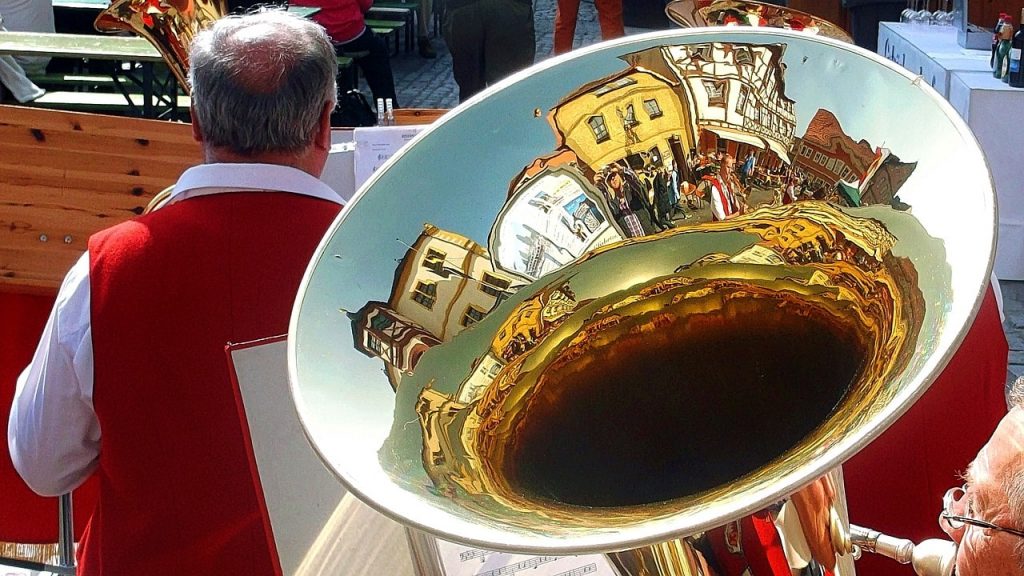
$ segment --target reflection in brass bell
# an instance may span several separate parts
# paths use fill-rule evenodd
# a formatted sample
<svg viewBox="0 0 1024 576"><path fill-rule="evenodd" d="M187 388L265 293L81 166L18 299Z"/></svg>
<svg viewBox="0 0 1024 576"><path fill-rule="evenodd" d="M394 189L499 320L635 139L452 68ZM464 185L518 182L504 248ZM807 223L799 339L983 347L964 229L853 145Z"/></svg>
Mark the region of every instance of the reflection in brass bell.
<svg viewBox="0 0 1024 576"><path fill-rule="evenodd" d="M852 43L852 38L840 27L828 21L800 11L753 0L673 0L666 5L665 10L670 20L683 27L726 26L772 27L820 35Z"/></svg>
<svg viewBox="0 0 1024 576"><path fill-rule="evenodd" d="M991 181L976 141L939 95L890 62L832 39L768 27L736 26L675 31L628 38L544 62L453 111L377 172L328 233L299 292L289 341L290 377L302 425L327 466L356 494L385 514L445 539L494 550L551 555L624 551L654 543L657 554L631 558L638 567L697 556L691 548L663 545L667 540L710 534L755 514L773 531L775 521L829 536L797 544L823 565L846 521L824 505L839 488L816 482L881 433L925 391L965 334L990 272L995 220ZM666 182L678 181L680 216L665 199ZM735 545L739 531L729 529L726 544Z"/></svg>

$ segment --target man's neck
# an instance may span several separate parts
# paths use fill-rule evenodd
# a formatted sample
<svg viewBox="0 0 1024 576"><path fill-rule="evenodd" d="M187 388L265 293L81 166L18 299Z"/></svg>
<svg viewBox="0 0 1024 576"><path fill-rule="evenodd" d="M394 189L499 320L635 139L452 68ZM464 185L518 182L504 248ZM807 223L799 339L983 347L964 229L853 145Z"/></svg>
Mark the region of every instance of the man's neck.
<svg viewBox="0 0 1024 576"><path fill-rule="evenodd" d="M308 173L315 177L319 178L323 170L324 162L308 151L294 152L263 152L250 155L242 155L221 147L207 147L204 151L205 163L256 163L289 166Z"/></svg>

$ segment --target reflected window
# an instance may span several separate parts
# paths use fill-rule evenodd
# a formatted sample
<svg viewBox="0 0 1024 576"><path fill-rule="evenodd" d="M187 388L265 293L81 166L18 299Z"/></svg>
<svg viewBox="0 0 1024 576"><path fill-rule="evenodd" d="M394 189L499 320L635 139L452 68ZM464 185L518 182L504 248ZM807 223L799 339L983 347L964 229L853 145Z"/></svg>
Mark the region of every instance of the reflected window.
<svg viewBox="0 0 1024 576"><path fill-rule="evenodd" d="M417 283L412 295L412 299L416 302L428 309L432 309L436 301L437 292L436 289L436 283L421 281Z"/></svg>
<svg viewBox="0 0 1024 576"><path fill-rule="evenodd" d="M479 285L480 290L496 298L500 296L501 293L506 291L510 285L510 281L485 272L482 281Z"/></svg>
<svg viewBox="0 0 1024 576"><path fill-rule="evenodd" d="M633 104L627 104L623 118L624 126L629 127L636 127L639 123L636 118L635 110Z"/></svg>
<svg viewBox="0 0 1024 576"><path fill-rule="evenodd" d="M626 78L622 78L608 83L595 90L595 95L600 96L607 94L615 90L637 84L637 80L628 77Z"/></svg>
<svg viewBox="0 0 1024 576"><path fill-rule="evenodd" d="M707 44L703 44L698 46L693 50L692 57L694 58L698 58L706 62L710 62L714 60L713 49L711 45Z"/></svg>
<svg viewBox="0 0 1024 576"><path fill-rule="evenodd" d="M643 105L648 117L652 119L660 117L664 114L663 113L656 99L647 99L649 100L644 100Z"/></svg>
<svg viewBox="0 0 1024 576"><path fill-rule="evenodd" d="M391 318L382 314L378 314L371 319L370 324L371 328L378 331L381 331L390 327L394 324L394 320Z"/></svg>
<svg viewBox="0 0 1024 576"><path fill-rule="evenodd" d="M470 304L465 311L460 322L461 326L467 327L483 319L485 312Z"/></svg>
<svg viewBox="0 0 1024 576"><path fill-rule="evenodd" d="M367 334L366 345L371 350L375 353L379 355L383 354L383 347L381 341L377 337L372 334Z"/></svg>
<svg viewBox="0 0 1024 576"><path fill-rule="evenodd" d="M830 171L833 171L836 165L836 161L835 158L833 158L829 157L825 165L826 169Z"/></svg>
<svg viewBox="0 0 1024 576"><path fill-rule="evenodd" d="M753 58L749 50L750 49L741 48L735 52L735 60L736 64L741 65L749 65L753 64Z"/></svg>
<svg viewBox="0 0 1024 576"><path fill-rule="evenodd" d="M727 92L727 80L703 79L702 82L707 93L710 106L724 106L726 102Z"/></svg>
<svg viewBox="0 0 1024 576"><path fill-rule="evenodd" d="M604 142L610 139L610 136L603 116L599 115L595 115L588 119L588 123L595 136L596 143Z"/></svg>
<svg viewBox="0 0 1024 576"><path fill-rule="evenodd" d="M433 249L428 249L425 257L422 263L423 267L427 268L443 275L443 269L446 258L446 253Z"/></svg>
<svg viewBox="0 0 1024 576"><path fill-rule="evenodd" d="M743 115L749 96L750 90L748 86L742 85L739 90L735 111Z"/></svg>

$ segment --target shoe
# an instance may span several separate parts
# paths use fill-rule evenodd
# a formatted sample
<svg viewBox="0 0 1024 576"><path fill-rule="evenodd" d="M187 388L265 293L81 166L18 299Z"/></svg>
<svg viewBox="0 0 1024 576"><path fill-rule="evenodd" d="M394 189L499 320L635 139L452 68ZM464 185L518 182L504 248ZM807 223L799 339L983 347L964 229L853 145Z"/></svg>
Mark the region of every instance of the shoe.
<svg viewBox="0 0 1024 576"><path fill-rule="evenodd" d="M429 59L433 59L437 57L437 53L431 44L429 38L425 36L420 36L417 41L419 54L422 58Z"/></svg>

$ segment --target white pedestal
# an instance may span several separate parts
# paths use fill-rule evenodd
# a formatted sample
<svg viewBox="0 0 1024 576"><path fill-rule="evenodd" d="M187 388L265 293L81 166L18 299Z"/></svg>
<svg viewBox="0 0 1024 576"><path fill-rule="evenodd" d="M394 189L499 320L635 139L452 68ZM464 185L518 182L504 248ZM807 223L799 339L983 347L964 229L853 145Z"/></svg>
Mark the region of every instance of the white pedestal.
<svg viewBox="0 0 1024 576"><path fill-rule="evenodd" d="M1006 280L1024 280L1024 138L1019 127L1020 114L1024 109L1024 89L1010 88L987 72L955 72L951 78L949 101L968 123L986 154L998 198L999 224L998 245L995 267L997 277Z"/></svg>
<svg viewBox="0 0 1024 576"><path fill-rule="evenodd" d="M878 53L920 75L949 101L970 126L987 158L996 191L999 211L999 230L995 269L996 276L1003 280L1024 280L1024 133L1017 127L1020 111L1024 109L1024 89L1015 89L993 78L989 64L990 51L986 50L969 50L959 46L954 27L924 27L883 21L879 27Z"/></svg>
<svg viewBox="0 0 1024 576"><path fill-rule="evenodd" d="M990 52L981 50L972 50L960 47L957 41L957 31L954 27L918 26L893 22L882 22L879 26L878 53L914 73L918 74L942 95L948 97L951 74L958 71L980 72L990 70L989 63Z"/></svg>

